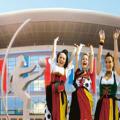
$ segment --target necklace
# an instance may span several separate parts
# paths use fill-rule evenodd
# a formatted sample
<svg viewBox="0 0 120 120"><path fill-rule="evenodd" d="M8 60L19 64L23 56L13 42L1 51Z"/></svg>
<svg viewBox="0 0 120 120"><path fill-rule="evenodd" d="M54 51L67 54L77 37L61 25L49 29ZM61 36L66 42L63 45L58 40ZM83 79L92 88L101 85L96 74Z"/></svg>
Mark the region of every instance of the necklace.
<svg viewBox="0 0 120 120"><path fill-rule="evenodd" d="M105 75L105 79L108 80L109 80L110 76L111 78L112 72L113 71L107 71Z"/></svg>

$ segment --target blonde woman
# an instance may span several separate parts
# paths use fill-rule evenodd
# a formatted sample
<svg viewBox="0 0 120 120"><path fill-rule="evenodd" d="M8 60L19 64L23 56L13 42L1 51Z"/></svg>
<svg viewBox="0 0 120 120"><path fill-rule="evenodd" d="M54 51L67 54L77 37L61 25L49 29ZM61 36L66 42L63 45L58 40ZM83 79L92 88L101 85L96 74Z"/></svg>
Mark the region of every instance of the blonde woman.
<svg viewBox="0 0 120 120"><path fill-rule="evenodd" d="M90 75L93 71L93 64L94 54L93 47L91 44L90 49L90 57L89 54L85 53L82 54L84 55L82 55L80 63L79 62L79 58L80 52L82 48L85 45L80 44L80 47L79 45L76 53L76 68L74 81L73 85L74 85L76 89L72 94L72 99L71 103L69 116L69 120L92 120L92 107L91 100L93 103L92 94L90 92L91 86L91 82L92 82L90 78ZM82 69L79 68L79 63L80 65L81 64ZM89 62L90 60L90 64Z"/></svg>

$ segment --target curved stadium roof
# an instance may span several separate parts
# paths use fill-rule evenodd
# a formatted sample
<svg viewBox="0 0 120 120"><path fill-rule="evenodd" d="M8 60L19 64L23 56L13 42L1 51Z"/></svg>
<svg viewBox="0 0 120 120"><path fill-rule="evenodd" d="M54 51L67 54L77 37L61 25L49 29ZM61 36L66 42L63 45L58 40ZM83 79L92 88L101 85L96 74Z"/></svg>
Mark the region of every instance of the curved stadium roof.
<svg viewBox="0 0 120 120"><path fill-rule="evenodd" d="M93 44L94 47L98 47L99 40L99 36L98 33L100 29L104 29L106 34L106 39L104 48L107 49L113 50L113 32L116 28L120 29L120 16L113 16L108 14L95 12L96 11L89 11L73 9L36 9L32 10L27 10L2 14L0 14L0 49L5 48L7 47L13 34L23 21L29 18L31 19L31 21L20 33L17 37L13 47L29 46L34 45L49 45L53 44L53 41L55 37L59 36L61 40L60 40L59 44L62 45L62 44L67 45L73 45L74 43L78 44L80 43L89 44ZM120 41L120 37L119 36L119 41ZM120 42L119 43L119 48L120 46Z"/></svg>

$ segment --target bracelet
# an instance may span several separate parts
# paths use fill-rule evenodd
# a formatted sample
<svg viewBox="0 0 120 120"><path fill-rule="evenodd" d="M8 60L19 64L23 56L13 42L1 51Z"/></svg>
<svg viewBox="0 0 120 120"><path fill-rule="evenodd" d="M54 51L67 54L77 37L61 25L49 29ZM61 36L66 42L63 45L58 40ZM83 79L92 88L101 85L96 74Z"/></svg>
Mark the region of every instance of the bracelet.
<svg viewBox="0 0 120 120"><path fill-rule="evenodd" d="M99 45L103 45L102 46L104 45L104 40L100 40Z"/></svg>
<svg viewBox="0 0 120 120"><path fill-rule="evenodd" d="M103 46L105 44L103 42L99 42L99 45Z"/></svg>
<svg viewBox="0 0 120 120"><path fill-rule="evenodd" d="M90 54L90 56L94 56L94 54Z"/></svg>
<svg viewBox="0 0 120 120"><path fill-rule="evenodd" d="M102 45L103 47L104 43L104 40L101 39L99 43L99 45Z"/></svg>

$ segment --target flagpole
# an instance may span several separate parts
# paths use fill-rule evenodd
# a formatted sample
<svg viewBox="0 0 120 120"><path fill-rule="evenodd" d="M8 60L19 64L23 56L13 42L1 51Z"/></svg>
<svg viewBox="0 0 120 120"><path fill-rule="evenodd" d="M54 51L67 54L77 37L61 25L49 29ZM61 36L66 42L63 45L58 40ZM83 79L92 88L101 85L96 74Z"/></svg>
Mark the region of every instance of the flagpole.
<svg viewBox="0 0 120 120"><path fill-rule="evenodd" d="M9 51L12 45L15 40L15 39L18 34L27 23L30 22L30 19L26 19L28 20L25 20L21 26L17 29L12 38L5 53L5 55L3 63L2 70L1 83L1 93L2 99L1 100L3 104L3 106L5 109L5 111L7 115L7 119L9 120L9 116L7 111L6 108L4 101L4 97L3 97L5 94L3 90L3 80L4 76L5 66L7 59L7 57L9 53Z"/></svg>

